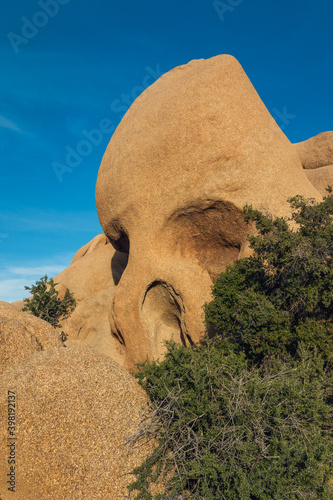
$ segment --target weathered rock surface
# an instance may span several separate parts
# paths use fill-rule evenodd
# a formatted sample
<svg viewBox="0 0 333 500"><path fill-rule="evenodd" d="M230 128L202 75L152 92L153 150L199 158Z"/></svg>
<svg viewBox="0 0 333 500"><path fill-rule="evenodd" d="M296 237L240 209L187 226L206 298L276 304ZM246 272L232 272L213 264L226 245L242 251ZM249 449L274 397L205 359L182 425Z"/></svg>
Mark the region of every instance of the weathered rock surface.
<svg viewBox="0 0 333 500"><path fill-rule="evenodd" d="M105 245L109 245L110 244L108 239L107 238L104 233L103 233L96 236L89 242L78 250L74 256L71 263L72 264L78 260L82 257L90 253L96 249L98 248L105 247Z"/></svg>
<svg viewBox="0 0 333 500"><path fill-rule="evenodd" d="M63 347L59 334L51 325L27 312L22 312L12 305L5 302L0 302L0 374L17 365L37 351L41 351L56 347Z"/></svg>
<svg viewBox="0 0 333 500"><path fill-rule="evenodd" d="M146 409L146 394L132 377L113 360L96 352L87 346L65 348L56 348L34 354L16 367L5 372L0 378L0 490L2 499L34 500L38 498L45 500L82 499L119 500L127 497L127 486L133 479L128 473L145 458L153 443L143 445L139 448L123 447L124 443L135 433L140 420L140 413ZM8 491L6 482L9 471L8 427L7 390L14 391L16 399L16 489L15 494Z"/></svg>
<svg viewBox="0 0 333 500"><path fill-rule="evenodd" d="M243 223L242 208L247 203L276 215L288 215L290 207L286 200L297 193L318 199L325 191L330 169L303 170L300 158L307 165L318 165L330 158L331 131L293 146L274 121L238 62L232 56L219 56L208 60L192 61L165 74L135 101L114 133L102 162L96 188L96 202L104 233L97 236L78 251L67 269L54 278L62 294L67 286L77 299L77 306L70 318L62 323L62 328L69 336L68 345L77 340L86 342L99 352L106 354L128 369L145 359L161 357L165 350L164 341L170 339L187 344L199 341L204 335L202 304L211 299L211 285L217 275L236 259L247 254L246 234L250 229Z"/></svg>
<svg viewBox="0 0 333 500"><path fill-rule="evenodd" d="M76 307L67 320L61 320L61 327L57 328L58 336L63 330L68 337L65 346L75 345L77 341L81 341L91 346L97 351L114 359L123 367L126 363L126 352L124 346L111 334L109 318L109 309L116 286L127 264L127 255L115 250L104 234L100 234L77 251L72 260L71 265L58 275L54 277L54 282L57 283L56 288L59 293L59 298L63 298L67 288L73 293L77 303ZM22 300L11 303L17 309L21 311L25 304Z"/></svg>
<svg viewBox="0 0 333 500"><path fill-rule="evenodd" d="M62 287L63 293L67 288L73 293L78 305L68 319L61 321L62 329L69 336L66 345L70 345L72 340L80 340L92 346L96 351L109 356L117 361L120 365L124 366L126 354L123 346L111 333L109 318L109 309L116 286L127 263L127 256L116 251L103 234L96 236L93 240L80 249L75 255L70 266L54 278L54 282L59 284L56 288Z"/></svg>
<svg viewBox="0 0 333 500"><path fill-rule="evenodd" d="M128 367L148 357L158 359L164 352L164 340L172 338L183 343L198 342L204 334L202 304L211 299L211 286L215 276L229 264L247 252L246 235L248 228L244 225L241 211L246 202L276 215L287 215L290 209L287 199L297 194L320 199L320 195L307 178L296 150L272 118L239 63L232 56L225 55L206 60L197 60L176 68L163 76L138 97L124 117L111 139L99 171L96 189L97 210L104 232L117 250L129 254L128 264L116 286L109 309L111 331L125 348Z"/></svg>
<svg viewBox="0 0 333 500"><path fill-rule="evenodd" d="M305 141L294 144L297 152L301 160L304 169L315 169L333 164L333 131L328 131L319 134Z"/></svg>
<svg viewBox="0 0 333 500"><path fill-rule="evenodd" d="M333 131L328 131L319 134L305 141L294 144L296 150L300 158L307 177L314 186L323 196L327 195L326 187L333 186Z"/></svg>
<svg viewBox="0 0 333 500"><path fill-rule="evenodd" d="M333 187L333 164L313 169L304 170L307 176L310 181L314 186L323 196L327 196L328 194L327 190L328 186Z"/></svg>

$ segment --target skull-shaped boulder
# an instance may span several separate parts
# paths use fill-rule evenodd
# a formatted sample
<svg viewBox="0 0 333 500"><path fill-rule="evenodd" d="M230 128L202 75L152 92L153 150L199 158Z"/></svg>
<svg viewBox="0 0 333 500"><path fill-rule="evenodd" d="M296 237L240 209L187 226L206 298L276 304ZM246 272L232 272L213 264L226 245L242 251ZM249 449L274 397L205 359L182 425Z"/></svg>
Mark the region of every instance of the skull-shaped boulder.
<svg viewBox="0 0 333 500"><path fill-rule="evenodd" d="M247 252L246 235L248 230L243 221L242 208L247 203L277 215L286 215L289 211L288 198L296 194L319 199L319 194L306 177L297 152L272 118L240 65L231 55L221 55L208 60L195 60L164 75L136 99L113 135L103 159L97 179L96 198L98 213L104 232L117 250L129 254L128 263L114 291L109 310L111 332L119 341L126 354L128 368L148 357L157 358L164 353L164 340L172 338L185 344L200 341L204 333L202 304L210 299L213 279L229 264Z"/></svg>

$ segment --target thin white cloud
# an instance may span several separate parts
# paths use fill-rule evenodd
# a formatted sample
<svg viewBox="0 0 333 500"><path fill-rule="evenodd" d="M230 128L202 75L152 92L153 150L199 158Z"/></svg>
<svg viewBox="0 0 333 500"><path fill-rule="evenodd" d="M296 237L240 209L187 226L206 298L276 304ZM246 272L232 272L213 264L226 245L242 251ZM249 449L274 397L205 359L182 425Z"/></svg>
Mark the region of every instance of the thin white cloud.
<svg viewBox="0 0 333 500"><path fill-rule="evenodd" d="M0 115L0 127L18 132L22 132L22 130L12 121Z"/></svg>
<svg viewBox="0 0 333 500"><path fill-rule="evenodd" d="M19 300L23 300L23 298L29 297L29 291L25 290L23 286L27 286L27 282L26 279L7 279L3 280L0 280L0 301L13 302ZM30 285L28 282L28 286Z"/></svg>
<svg viewBox="0 0 333 500"><path fill-rule="evenodd" d="M46 274L47 274L48 278L52 278L69 266L73 255L66 255L62 254L46 260L46 261L37 265L36 261L27 262L25 266L14 265L6 265L0 268L0 301L11 302L22 300L30 295L29 290L25 290L25 286L29 287Z"/></svg>
<svg viewBox="0 0 333 500"><path fill-rule="evenodd" d="M0 212L0 222L2 231L17 231L24 232L28 231L44 233L45 232L62 232L66 231L75 232L95 232L96 235L103 231L99 223L96 211L84 212L63 212L52 210L42 210L30 208L22 208L14 212L4 211Z"/></svg>
<svg viewBox="0 0 333 500"><path fill-rule="evenodd" d="M46 266L26 267L10 267L6 268L6 271L12 274L17 275L28 276L37 275L40 277L45 275L52 276L56 275L63 271L64 267L63 265L44 265Z"/></svg>

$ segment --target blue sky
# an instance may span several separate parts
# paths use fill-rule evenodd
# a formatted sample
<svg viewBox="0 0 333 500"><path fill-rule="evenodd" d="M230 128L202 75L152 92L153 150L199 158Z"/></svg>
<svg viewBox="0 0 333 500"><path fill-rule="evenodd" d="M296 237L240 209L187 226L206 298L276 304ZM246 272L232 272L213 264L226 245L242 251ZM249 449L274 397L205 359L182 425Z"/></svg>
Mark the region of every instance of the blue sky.
<svg viewBox="0 0 333 500"><path fill-rule="evenodd" d="M1 0L0 47L1 68L0 91L0 300L13 301L28 296L23 285L30 285L46 273L50 278L69 265L71 258L78 249L101 231L95 207L94 190L100 161L114 129L135 97L161 74L192 59L207 58L224 53L232 54L239 60L269 110L292 142L304 140L320 132L333 129L333 35L333 4L328 0L222 0L170 0L166 2L128 0L123 2L100 0L15 0L11 3Z"/></svg>

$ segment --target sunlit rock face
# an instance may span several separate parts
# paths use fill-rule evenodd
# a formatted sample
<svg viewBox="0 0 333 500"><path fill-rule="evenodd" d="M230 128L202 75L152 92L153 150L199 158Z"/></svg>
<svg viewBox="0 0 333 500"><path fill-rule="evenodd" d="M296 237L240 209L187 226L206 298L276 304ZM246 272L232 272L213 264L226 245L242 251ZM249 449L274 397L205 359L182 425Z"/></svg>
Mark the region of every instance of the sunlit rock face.
<svg viewBox="0 0 333 500"><path fill-rule="evenodd" d="M110 333L118 342L124 356L124 366L129 367L147 358L157 358L163 355L165 340L172 339L187 344L200 341L204 334L202 304L211 298L211 286L214 279L226 266L247 253L246 235L249 229L243 223L242 208L247 203L276 215L289 214L287 199L296 194L320 199L320 195L307 178L296 149L288 140L269 113L237 60L226 54L207 60L195 60L164 75L138 97L126 114L112 137L100 167L96 189L96 202L100 221L106 236L116 250L126 255L127 264L113 290L108 309Z"/></svg>
<svg viewBox="0 0 333 500"><path fill-rule="evenodd" d="M147 395L132 376L112 359L96 352L84 343L73 347L58 347L36 352L17 365L0 375L0 481L0 490L6 500L12 497L22 500L104 499L117 500L135 497L128 495L128 484L134 480L132 470L143 462L156 445L155 440L138 442L136 447L126 443L137 433L143 413L147 411ZM8 431L9 401L15 411L15 430ZM16 459L12 484L7 483L11 471L8 459L11 450ZM15 484L15 490L7 491Z"/></svg>
<svg viewBox="0 0 333 500"><path fill-rule="evenodd" d="M329 186L333 187L333 131L328 131L319 134L307 140L294 145L298 153L307 176L311 182L319 191L323 196L327 195L327 187Z"/></svg>

